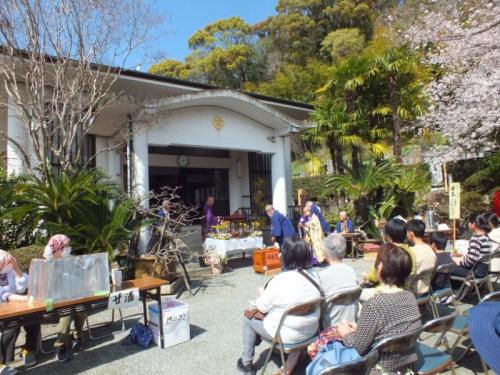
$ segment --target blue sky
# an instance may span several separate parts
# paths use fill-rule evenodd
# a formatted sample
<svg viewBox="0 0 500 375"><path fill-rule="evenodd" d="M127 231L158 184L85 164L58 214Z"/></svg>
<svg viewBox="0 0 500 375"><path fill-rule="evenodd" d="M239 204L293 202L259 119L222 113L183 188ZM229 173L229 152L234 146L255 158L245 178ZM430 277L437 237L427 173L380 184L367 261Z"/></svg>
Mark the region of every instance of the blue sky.
<svg viewBox="0 0 500 375"><path fill-rule="evenodd" d="M181 60L190 53L187 43L188 38L199 29L214 21L232 16L239 16L249 23L259 22L274 14L277 0L157 0L155 8L165 16L165 20L162 26L153 31L158 37L147 46L133 52L127 60L126 66L133 69L140 64L142 71L146 71L151 63L156 61L159 56Z"/></svg>

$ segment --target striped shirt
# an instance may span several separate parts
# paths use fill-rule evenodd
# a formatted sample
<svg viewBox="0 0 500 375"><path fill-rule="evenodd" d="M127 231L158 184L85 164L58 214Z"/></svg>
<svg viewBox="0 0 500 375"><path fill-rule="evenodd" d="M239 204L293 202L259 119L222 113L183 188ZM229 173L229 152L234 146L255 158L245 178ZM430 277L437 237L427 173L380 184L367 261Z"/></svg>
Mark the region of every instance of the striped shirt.
<svg viewBox="0 0 500 375"><path fill-rule="evenodd" d="M471 268L479 262L482 257L491 253L491 243L489 239L486 235L473 235L469 242L469 246L467 254L463 257L462 264L464 267ZM482 262L477 265L476 272L476 276L481 277L485 277L488 273L488 263L482 263Z"/></svg>

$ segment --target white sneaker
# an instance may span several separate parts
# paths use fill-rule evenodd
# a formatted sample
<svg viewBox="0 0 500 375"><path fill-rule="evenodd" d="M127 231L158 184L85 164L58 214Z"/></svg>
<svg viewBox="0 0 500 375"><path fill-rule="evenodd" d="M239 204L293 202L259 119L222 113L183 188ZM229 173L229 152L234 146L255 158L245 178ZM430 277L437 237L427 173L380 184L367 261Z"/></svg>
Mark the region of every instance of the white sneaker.
<svg viewBox="0 0 500 375"><path fill-rule="evenodd" d="M19 372L15 369L5 365L4 364L1 368L0 366L0 375L14 375L18 373Z"/></svg>

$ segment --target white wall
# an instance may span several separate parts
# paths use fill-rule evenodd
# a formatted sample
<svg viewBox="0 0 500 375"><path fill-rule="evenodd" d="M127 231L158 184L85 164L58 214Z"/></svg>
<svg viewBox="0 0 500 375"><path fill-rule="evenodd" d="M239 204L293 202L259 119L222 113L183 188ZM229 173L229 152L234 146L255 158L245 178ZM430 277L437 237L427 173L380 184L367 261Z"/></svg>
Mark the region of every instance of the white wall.
<svg viewBox="0 0 500 375"><path fill-rule="evenodd" d="M22 115L14 101L9 96L7 111L7 132L8 136L21 146L27 155L33 155L30 151L30 144L26 130L23 124L23 120ZM26 172L28 167L25 161L23 154L13 142L9 141L7 143L7 174L20 174Z"/></svg>
<svg viewBox="0 0 500 375"><path fill-rule="evenodd" d="M276 144L267 139L274 136L274 130L247 117L220 107L207 107L203 106L180 109L169 112L155 125L149 129L148 136L149 144L165 146L171 145L251 151L273 153L277 150ZM222 130L216 130L212 125L212 118L217 115L221 116L226 124Z"/></svg>

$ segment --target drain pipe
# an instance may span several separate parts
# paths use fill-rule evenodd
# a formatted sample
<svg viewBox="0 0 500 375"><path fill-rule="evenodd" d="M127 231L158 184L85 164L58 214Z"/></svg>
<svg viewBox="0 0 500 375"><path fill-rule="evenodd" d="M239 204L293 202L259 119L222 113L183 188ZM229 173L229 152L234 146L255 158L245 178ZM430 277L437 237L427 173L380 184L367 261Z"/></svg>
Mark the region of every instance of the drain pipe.
<svg viewBox="0 0 500 375"><path fill-rule="evenodd" d="M128 127L128 134L126 151L127 155L127 193L130 198L132 195L132 183L133 179L132 178L133 168L132 164L133 160L133 154L134 150L133 143L133 131L132 116L128 113L128 119L127 123Z"/></svg>

